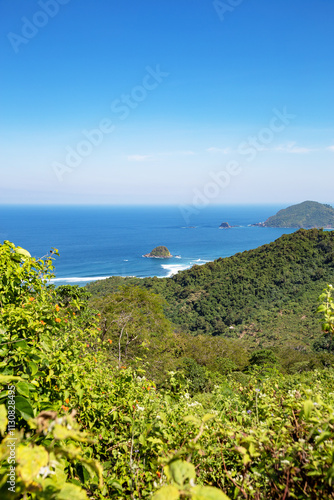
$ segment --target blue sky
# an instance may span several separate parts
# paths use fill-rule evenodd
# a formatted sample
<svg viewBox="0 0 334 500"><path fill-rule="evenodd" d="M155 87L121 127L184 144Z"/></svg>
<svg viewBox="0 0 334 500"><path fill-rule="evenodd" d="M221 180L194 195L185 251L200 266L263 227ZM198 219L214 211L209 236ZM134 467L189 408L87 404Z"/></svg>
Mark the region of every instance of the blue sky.
<svg viewBox="0 0 334 500"><path fill-rule="evenodd" d="M2 70L0 80L0 157L2 169L0 191L0 203L184 204L197 206L215 203L293 203L308 199L333 203L334 169L334 78L333 58L334 36L334 4L332 0L215 0L97 0L0 0L0 60Z"/></svg>

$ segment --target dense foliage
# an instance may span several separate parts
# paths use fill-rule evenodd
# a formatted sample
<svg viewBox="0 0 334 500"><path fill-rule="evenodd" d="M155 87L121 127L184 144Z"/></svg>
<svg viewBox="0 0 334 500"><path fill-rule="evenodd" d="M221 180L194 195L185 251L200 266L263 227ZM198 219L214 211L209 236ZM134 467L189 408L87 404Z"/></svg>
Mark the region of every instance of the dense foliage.
<svg viewBox="0 0 334 500"><path fill-rule="evenodd" d="M226 258L222 258L201 266L195 266L172 277L163 279L153 278L140 279L115 277L89 284L86 288L95 296L102 296L116 291L121 284L136 285L163 296L168 304L165 308L166 315L175 325L196 335L203 334L239 339L244 346L258 349L267 348L293 349L302 355L312 350L313 344L321 338L322 334L314 314L317 298L328 282L334 281L334 232L302 229L293 234L284 235L273 243Z"/></svg>
<svg viewBox="0 0 334 500"><path fill-rule="evenodd" d="M334 209L329 205L311 201L306 201L279 211L276 215L270 217L264 222L264 226L268 227L314 228L334 228Z"/></svg>
<svg viewBox="0 0 334 500"><path fill-rule="evenodd" d="M52 272L51 256L44 260L35 260L24 250L6 241L0 248L0 385L2 389L0 396L0 496L4 499L131 499L175 500L189 498L200 500L310 498L316 500L333 499L334 463L334 373L331 367L284 375L275 368L281 361L270 349L255 351L250 357L235 340L200 335L195 337L176 331L163 315L163 300L151 291L138 287L120 288L112 294L89 302L86 290L75 287L63 287L57 290L47 285ZM318 309L326 335L333 335L334 324L332 290L331 286L323 292ZM8 489L8 478L14 478L14 491ZM158 385L148 375L156 378Z"/></svg>

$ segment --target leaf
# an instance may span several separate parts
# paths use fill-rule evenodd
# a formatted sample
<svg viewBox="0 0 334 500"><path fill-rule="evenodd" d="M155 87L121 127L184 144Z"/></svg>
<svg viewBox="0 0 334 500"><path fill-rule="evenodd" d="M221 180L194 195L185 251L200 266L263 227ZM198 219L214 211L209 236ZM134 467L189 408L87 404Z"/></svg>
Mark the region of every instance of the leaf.
<svg viewBox="0 0 334 500"><path fill-rule="evenodd" d="M86 492L78 486L77 485L66 483L63 487L60 492L57 493L57 500L87 500L88 498Z"/></svg>
<svg viewBox="0 0 334 500"><path fill-rule="evenodd" d="M243 455L245 455L247 453L247 449L245 447L241 446L235 446L236 451L237 451Z"/></svg>
<svg viewBox="0 0 334 500"><path fill-rule="evenodd" d="M324 431L316 440L316 444L318 445L322 443L322 442L326 440L330 440L332 437L332 433L327 431Z"/></svg>
<svg viewBox="0 0 334 500"><path fill-rule="evenodd" d="M17 474L27 486L36 480L38 474L41 468L47 466L49 459L48 453L43 446L37 446L31 447L29 446L19 445L16 451L16 457L18 465L17 468Z"/></svg>
<svg viewBox="0 0 334 500"><path fill-rule="evenodd" d="M190 463L180 460L175 460L169 464L166 468L166 475L182 488L185 482L191 479L195 479L196 473L194 465Z"/></svg>
<svg viewBox="0 0 334 500"><path fill-rule="evenodd" d="M5 434L7 427L8 422L7 415L7 410L4 404L0 405L0 434L3 435Z"/></svg>
<svg viewBox="0 0 334 500"><path fill-rule="evenodd" d="M22 380L21 378L17 376L7 375L0 375L0 385L7 385L9 382L14 381L18 381Z"/></svg>
<svg viewBox="0 0 334 500"><path fill-rule="evenodd" d="M311 400L307 400L304 402L303 409L303 413L306 419L309 419L311 413L314 408L314 404Z"/></svg>
<svg viewBox="0 0 334 500"><path fill-rule="evenodd" d="M149 442L153 445L156 444L163 444L163 441L161 439L153 437L150 437L146 440Z"/></svg>
<svg viewBox="0 0 334 500"><path fill-rule="evenodd" d="M110 484L109 486L120 491L123 491L123 487L122 486L117 480L113 480Z"/></svg>
<svg viewBox="0 0 334 500"><path fill-rule="evenodd" d="M179 500L180 496L179 491L175 486L169 485L170 486L165 486L158 491L153 495L152 500Z"/></svg>
<svg viewBox="0 0 334 500"><path fill-rule="evenodd" d="M31 258L31 254L26 250L18 246L15 250L17 254L18 254L25 258Z"/></svg>
<svg viewBox="0 0 334 500"><path fill-rule="evenodd" d="M197 425L199 426L201 422L200 421L199 419L192 415L187 415L189 416L184 417L184 421L187 422L192 422Z"/></svg>
<svg viewBox="0 0 334 500"><path fill-rule="evenodd" d="M221 491L214 487L206 486L196 486L191 490L192 496L190 497L194 500L229 500L229 497L228 497Z"/></svg>
<svg viewBox="0 0 334 500"><path fill-rule="evenodd" d="M217 416L213 414L207 414L203 416L202 421L204 423L215 418Z"/></svg>
<svg viewBox="0 0 334 500"><path fill-rule="evenodd" d="M28 420L31 418L34 418L33 408L28 400L22 396L16 396L15 399L15 407L23 419Z"/></svg>
<svg viewBox="0 0 334 500"><path fill-rule="evenodd" d="M33 376L37 373L38 369L38 367L33 361L29 361L28 365L32 376Z"/></svg>
<svg viewBox="0 0 334 500"><path fill-rule="evenodd" d="M29 398L29 385L25 382L18 382L16 385L17 392L23 396L27 398Z"/></svg>
<svg viewBox="0 0 334 500"><path fill-rule="evenodd" d="M28 348L28 346L25 340L21 340L17 342L16 343L16 348L21 348L23 350L27 350Z"/></svg>
<svg viewBox="0 0 334 500"><path fill-rule="evenodd" d="M62 440L69 438L76 441L86 442L88 440L87 439L84 434L73 429L68 429L64 426L59 424L56 424L53 431L54 437L55 439Z"/></svg>
<svg viewBox="0 0 334 500"><path fill-rule="evenodd" d="M138 440L141 445L146 446L147 443L145 438L143 434L140 435Z"/></svg>

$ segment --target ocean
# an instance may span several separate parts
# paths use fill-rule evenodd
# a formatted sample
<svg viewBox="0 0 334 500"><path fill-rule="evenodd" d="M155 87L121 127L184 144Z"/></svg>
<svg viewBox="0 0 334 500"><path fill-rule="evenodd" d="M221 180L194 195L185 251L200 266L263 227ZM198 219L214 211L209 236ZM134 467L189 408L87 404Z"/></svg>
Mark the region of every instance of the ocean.
<svg viewBox="0 0 334 500"><path fill-rule="evenodd" d="M0 210L0 241L7 240L26 249L35 257L39 258L44 256L54 247L59 250L60 256L55 258L55 278L51 281L57 285L66 284L83 285L91 281L111 276L162 277L169 276L197 264L203 264L221 257L226 257L273 241L285 233L290 233L296 230L289 229L251 227L250 224L265 220L287 205L210 206L200 209L185 219L183 210L176 206L25 206L1 205ZM167 246L174 257L167 259L155 259L145 258L141 256L159 245ZM234 227L227 229L219 229L221 222L227 222Z"/></svg>

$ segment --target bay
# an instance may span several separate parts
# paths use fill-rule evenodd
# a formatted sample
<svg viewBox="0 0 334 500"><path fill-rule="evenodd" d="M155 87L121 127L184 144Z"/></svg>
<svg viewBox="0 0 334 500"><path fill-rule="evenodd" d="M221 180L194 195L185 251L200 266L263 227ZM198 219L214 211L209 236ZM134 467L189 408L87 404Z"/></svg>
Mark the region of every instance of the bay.
<svg viewBox="0 0 334 500"><path fill-rule="evenodd" d="M44 257L53 246L59 250L60 256L55 258L55 284L76 284L83 285L90 281L111 276L130 276L143 277L152 276L165 277L196 264L200 264L257 247L275 240L285 233L292 233L295 229L251 227L250 224L265 220L287 205L244 205L238 206L214 205L199 209L192 207L188 217L184 217L184 207L169 206L23 206L1 205L0 210L0 241L7 240L26 249L35 257ZM151 259L141 257L159 245L166 245L174 257L170 259ZM235 227L227 229L218 229L221 222L227 222Z"/></svg>

